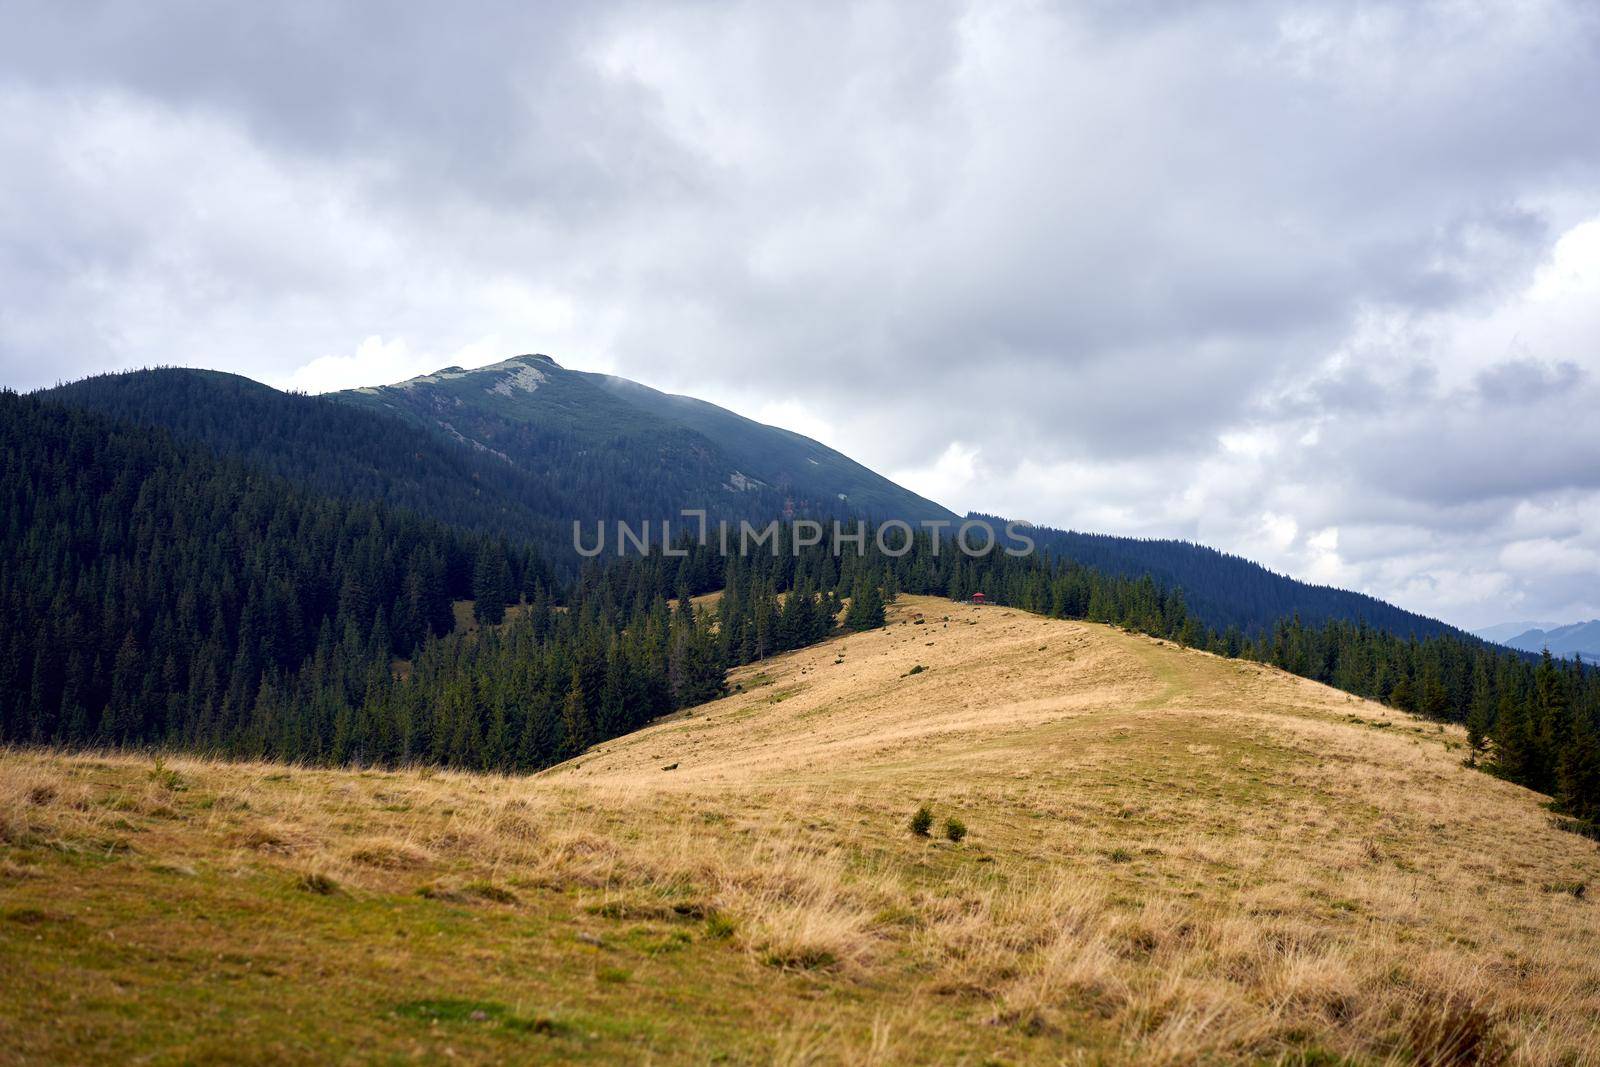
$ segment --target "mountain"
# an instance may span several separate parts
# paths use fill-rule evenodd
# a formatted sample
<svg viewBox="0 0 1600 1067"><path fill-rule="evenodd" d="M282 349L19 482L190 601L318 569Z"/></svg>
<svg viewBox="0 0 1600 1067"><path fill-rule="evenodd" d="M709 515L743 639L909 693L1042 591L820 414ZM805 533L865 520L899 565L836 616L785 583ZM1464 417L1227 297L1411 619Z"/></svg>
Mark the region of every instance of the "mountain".
<svg viewBox="0 0 1600 1067"><path fill-rule="evenodd" d="M955 519L955 515L817 442L690 398L674 397L616 377L567 371L546 357L529 356L473 371L451 368L404 383L324 396L285 393L238 375L208 370L161 368L96 376L37 393L42 399L168 430L178 437L320 492L386 503L455 525L536 543L557 567L571 558L573 520L618 519L634 523L677 518L682 509L704 508L715 520L767 522L788 512L907 519Z"/></svg>
<svg viewBox="0 0 1600 1067"><path fill-rule="evenodd" d="M1298 617L1307 626L1319 626L1330 621L1363 622L1375 628L1406 637L1469 636L1442 621L1408 611L1369 595L1298 581L1243 558L1190 542L1161 539L1143 539L1030 527L1026 531L1042 551L1112 574L1133 577L1149 574L1162 586L1182 588L1188 609L1206 625L1220 630L1233 627L1250 634L1281 620ZM996 524L1004 521L992 516L976 516Z"/></svg>
<svg viewBox="0 0 1600 1067"><path fill-rule="evenodd" d="M527 355L475 370L450 368L395 385L346 391L338 399L398 415L550 478L559 477L555 455L578 448L629 459L627 463L604 463L611 479L604 492L603 517L651 516L670 502L657 496L667 486L673 499L702 499L714 517L743 518L748 513L863 514L880 519L960 521L950 512L807 437L753 421L696 398L667 394L621 377L567 370L546 355ZM1116 575L1152 574L1164 585L1183 587L1192 611L1208 626L1255 631L1296 614L1309 626L1335 619L1365 623L1395 633L1423 637L1461 633L1443 622L1400 609L1371 596L1297 581L1235 556L1187 542L1128 538L1038 528L1033 532L1042 549ZM1000 523L997 517L973 514L974 518Z"/></svg>
<svg viewBox="0 0 1600 1067"><path fill-rule="evenodd" d="M215 455L232 459L321 493L381 502L459 526L491 532L553 548L570 545L570 514L581 512L579 499L571 489L535 476L495 455L460 446L415 423L317 396L283 392L239 375L202 369L159 368L95 376L34 394L40 399L171 432L177 438L204 446Z"/></svg>
<svg viewBox="0 0 1600 1067"><path fill-rule="evenodd" d="M379 502L462 527L537 545L556 571L572 571L571 524L574 519L674 519L683 508L705 508L714 519L765 521L788 512L959 521L951 511L894 483L821 443L688 397L670 395L615 376L565 370L547 356L521 356L478 370L449 368L402 383L321 396L285 393L237 375L205 370L166 368L97 376L37 394L44 399L167 430L224 457L285 478L318 493ZM1368 596L1296 581L1236 556L1187 542L1119 537L1039 528L1031 531L1041 550L1120 576L1152 575L1162 586L1183 588L1191 611L1207 626L1257 632L1293 615L1312 625L1331 620L1363 621L1390 632L1428 637L1457 630Z"/></svg>
<svg viewBox="0 0 1600 1067"><path fill-rule="evenodd" d="M1532 630L1551 629L1558 625L1554 623L1530 621L1505 622L1473 630L1472 633L1485 640L1504 645L1511 639Z"/></svg>
<svg viewBox="0 0 1600 1067"><path fill-rule="evenodd" d="M1532 653L1540 653L1546 649L1556 656L1570 658L1581 655L1587 661L1594 662L1600 659L1600 619L1560 626L1528 629L1501 642L1513 648Z"/></svg>
<svg viewBox="0 0 1600 1067"><path fill-rule="evenodd" d="M673 517L682 508L705 508L712 518L766 520L783 514L861 516L879 519L955 519L953 512L884 478L838 452L802 435L756 422L706 402L667 394L615 376L568 370L546 355L526 355L474 370L452 367L396 384L345 391L334 396L345 403L404 418L560 486L579 479L587 486L570 518L655 519Z"/></svg>

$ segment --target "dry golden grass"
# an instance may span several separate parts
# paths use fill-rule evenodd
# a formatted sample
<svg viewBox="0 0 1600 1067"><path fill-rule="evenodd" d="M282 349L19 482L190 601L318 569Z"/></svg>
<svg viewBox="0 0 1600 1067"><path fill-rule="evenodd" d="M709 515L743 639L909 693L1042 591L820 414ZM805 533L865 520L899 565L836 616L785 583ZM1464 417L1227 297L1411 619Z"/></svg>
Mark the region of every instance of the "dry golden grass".
<svg viewBox="0 0 1600 1067"><path fill-rule="evenodd" d="M524 779L425 771L357 773L174 759L6 753L0 769L0 1060L421 1058L804 1063L998 1062L1587 1063L1600 1059L1600 932L1591 895L1600 867L1594 844L1553 828L1536 795L1462 767L1461 736L1298 679L1096 626L904 597L886 627L738 671L735 695L609 743L543 775ZM933 837L911 835L906 820L923 803L936 814ZM938 836L952 814L971 830L959 845Z"/></svg>

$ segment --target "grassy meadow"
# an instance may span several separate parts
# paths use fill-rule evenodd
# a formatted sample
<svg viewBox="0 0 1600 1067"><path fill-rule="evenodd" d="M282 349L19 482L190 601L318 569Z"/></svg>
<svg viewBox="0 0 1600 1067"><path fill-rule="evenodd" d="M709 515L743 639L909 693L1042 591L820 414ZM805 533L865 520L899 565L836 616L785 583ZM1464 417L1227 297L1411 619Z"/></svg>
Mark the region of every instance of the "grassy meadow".
<svg viewBox="0 0 1600 1067"><path fill-rule="evenodd" d="M1581 1064L1600 1060L1600 850L1555 827L1537 795L1462 766L1463 736L1301 679L1100 626L902 596L884 630L841 638L734 672L735 692L527 779L444 772L328 770L188 758L8 751L0 757L0 1062L268 1062L1009 1063ZM909 826L924 805L932 817L925 836Z"/></svg>

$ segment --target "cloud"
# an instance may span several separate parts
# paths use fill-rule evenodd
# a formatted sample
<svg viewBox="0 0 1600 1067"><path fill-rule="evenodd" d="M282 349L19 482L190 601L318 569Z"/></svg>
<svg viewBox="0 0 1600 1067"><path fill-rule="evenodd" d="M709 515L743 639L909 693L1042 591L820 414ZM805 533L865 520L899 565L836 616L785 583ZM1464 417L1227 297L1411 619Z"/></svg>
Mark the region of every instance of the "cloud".
<svg viewBox="0 0 1600 1067"><path fill-rule="evenodd" d="M980 494L974 483L978 475L978 450L959 441L952 441L929 464L892 472L893 479L932 500L947 501L973 500L974 506L965 510L977 510L976 504Z"/></svg>
<svg viewBox="0 0 1600 1067"><path fill-rule="evenodd" d="M22 5L0 39L0 380L23 389L98 370L156 363L210 365L313 391L530 351L712 399L803 430L952 504L1110 532L1192 537L1471 624L1517 615L1600 614L1600 576L1555 569L1594 547L1600 311L1600 135L1585 103L1600 97L1600 12L1580 0L1473 4L864 4L841 8L616 3L374 7L287 2L245 11L214 5ZM1560 551L1510 550L1547 537Z"/></svg>
<svg viewBox="0 0 1600 1067"><path fill-rule="evenodd" d="M1592 575L1600 571L1600 552L1578 546L1566 541L1545 538L1536 540L1511 542L1501 550L1501 560L1511 569L1533 571L1543 575Z"/></svg>
<svg viewBox="0 0 1600 1067"><path fill-rule="evenodd" d="M363 339L353 354L322 356L298 368L291 373L270 383L281 389L315 394L395 381L426 374L445 366L474 367L484 366L504 359L504 343L498 335L491 335L447 355L414 351L404 339L386 340L378 335Z"/></svg>
<svg viewBox="0 0 1600 1067"><path fill-rule="evenodd" d="M1574 362L1567 360L1554 363L1525 358L1508 360L1488 367L1477 374L1477 386L1484 402L1491 405L1503 403L1528 403L1567 393L1579 385L1586 372ZM1600 284L1593 290L1600 293Z"/></svg>

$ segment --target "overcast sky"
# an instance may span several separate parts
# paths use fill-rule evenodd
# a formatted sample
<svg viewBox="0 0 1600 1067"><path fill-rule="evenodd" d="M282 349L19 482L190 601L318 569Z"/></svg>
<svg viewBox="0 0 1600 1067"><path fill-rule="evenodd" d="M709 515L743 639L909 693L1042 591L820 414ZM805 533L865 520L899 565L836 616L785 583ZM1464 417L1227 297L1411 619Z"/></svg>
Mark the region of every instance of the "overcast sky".
<svg viewBox="0 0 1600 1067"><path fill-rule="evenodd" d="M1081 529L1199 540L1309 579L1360 589L1462 625L1600 616L1600 7L1591 2L1239 3L584 5L0 3L0 383L24 390L99 371L163 363L228 368L280 386L320 391L534 352L709 399L816 436L943 503Z"/></svg>

